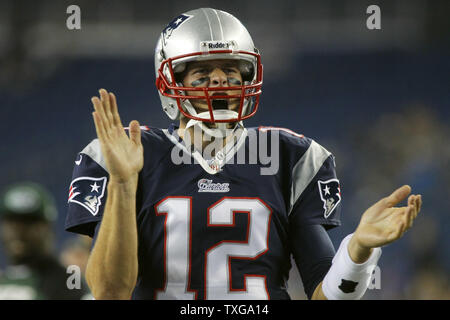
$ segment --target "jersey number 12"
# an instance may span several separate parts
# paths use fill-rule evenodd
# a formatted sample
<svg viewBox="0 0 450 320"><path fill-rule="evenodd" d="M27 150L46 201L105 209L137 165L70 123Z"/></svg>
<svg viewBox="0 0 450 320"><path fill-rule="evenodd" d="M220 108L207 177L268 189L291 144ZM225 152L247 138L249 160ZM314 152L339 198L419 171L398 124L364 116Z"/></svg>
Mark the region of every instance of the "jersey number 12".
<svg viewBox="0 0 450 320"><path fill-rule="evenodd" d="M247 198L225 197L208 208L207 217L207 227L234 226L234 212L245 212L249 214L249 224L247 234L247 241L231 241L225 240L218 243L207 250L205 254L205 299L246 299L261 300L269 298L265 275L245 275L244 289L231 289L231 268L230 264L231 258L242 259L255 259L264 254L268 249L268 239L271 210L260 198ZM165 284L163 289L157 291L156 299L196 299L196 291L189 289L191 268L190 260L191 245L192 197L166 197L156 205L156 214L165 216L164 234L165 238L164 253Z"/></svg>

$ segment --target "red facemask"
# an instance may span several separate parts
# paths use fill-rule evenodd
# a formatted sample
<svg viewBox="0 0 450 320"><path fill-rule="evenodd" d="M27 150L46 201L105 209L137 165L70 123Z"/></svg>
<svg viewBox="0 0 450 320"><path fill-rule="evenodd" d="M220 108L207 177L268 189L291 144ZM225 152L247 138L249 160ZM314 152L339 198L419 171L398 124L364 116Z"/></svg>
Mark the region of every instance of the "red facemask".
<svg viewBox="0 0 450 320"><path fill-rule="evenodd" d="M179 110L186 118L206 122L238 122L252 117L257 111L261 92L261 88L263 81L263 69L259 54L245 51L219 50L208 52L208 55L213 54L235 54L252 56L256 58L256 75L251 83L236 86L220 87L183 87L177 85L173 66L180 59L186 60L186 58L205 55L204 51L178 56L164 60L161 64L156 81L156 86L158 90L162 95L175 99ZM214 119L213 109L213 100L226 100L240 98L238 113L238 117L227 119ZM182 102L188 99L203 99L207 102L209 113L209 118L202 118L192 115L183 108ZM214 92L236 91L239 90L240 94L226 95L214 95ZM196 96L189 96L187 91L201 91L204 95ZM169 80L164 73L165 67L169 71L172 81ZM250 106L249 110L244 110L245 106Z"/></svg>

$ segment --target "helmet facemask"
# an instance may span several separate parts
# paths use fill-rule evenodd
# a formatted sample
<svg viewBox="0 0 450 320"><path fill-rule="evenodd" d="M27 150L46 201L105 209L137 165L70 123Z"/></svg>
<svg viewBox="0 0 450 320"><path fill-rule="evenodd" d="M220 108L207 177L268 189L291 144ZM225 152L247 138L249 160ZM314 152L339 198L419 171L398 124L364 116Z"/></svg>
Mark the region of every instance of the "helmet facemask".
<svg viewBox="0 0 450 320"><path fill-rule="evenodd" d="M162 62L158 72L157 87L161 95L170 98L183 116L189 119L187 127L198 124L208 133L213 136L222 136L223 131L227 128L227 123L238 123L253 116L257 112L262 83L262 67L259 54L247 52L234 52L230 50L221 50L206 53L196 53L167 59ZM193 61L224 60L227 59L238 60L239 71L242 77L242 81L228 77L228 86L183 86L181 78L186 68L186 64ZM201 101L207 106L207 110L198 113L190 99ZM204 123L214 123L219 130L213 133ZM232 101L235 105L238 100L238 106L232 110L228 109ZM202 95L193 95L188 92L202 92ZM228 94L231 90L233 94Z"/></svg>

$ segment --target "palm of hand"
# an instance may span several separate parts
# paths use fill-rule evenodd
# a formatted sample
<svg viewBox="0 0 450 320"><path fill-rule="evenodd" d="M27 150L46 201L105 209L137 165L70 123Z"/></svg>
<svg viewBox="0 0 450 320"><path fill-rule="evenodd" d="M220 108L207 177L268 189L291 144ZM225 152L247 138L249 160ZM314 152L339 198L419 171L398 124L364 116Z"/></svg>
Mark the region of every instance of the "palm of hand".
<svg viewBox="0 0 450 320"><path fill-rule="evenodd" d="M359 225L355 233L355 237L360 246L366 248L372 248L384 246L398 239L410 228L420 209L421 205L421 195L411 195L408 199L408 206L402 207L392 207L407 197L411 190L410 186L403 186L397 190L388 197L384 198L365 211L362 217Z"/></svg>
<svg viewBox="0 0 450 320"><path fill-rule="evenodd" d="M107 167L111 176L117 177L123 180L139 172L143 166L143 148L141 144L138 145L129 139L123 128L115 128L109 138L115 142L113 143L106 144L102 150L104 154Z"/></svg>
<svg viewBox="0 0 450 320"><path fill-rule="evenodd" d="M95 110L93 114L97 134L109 174L111 179L115 179L122 182L127 181L131 178L136 178L143 165L143 147L141 143L141 135L139 123L136 121L131 121L129 131L130 136L128 137L124 129L119 115L115 95L101 88L100 93L101 99L93 96L92 100Z"/></svg>

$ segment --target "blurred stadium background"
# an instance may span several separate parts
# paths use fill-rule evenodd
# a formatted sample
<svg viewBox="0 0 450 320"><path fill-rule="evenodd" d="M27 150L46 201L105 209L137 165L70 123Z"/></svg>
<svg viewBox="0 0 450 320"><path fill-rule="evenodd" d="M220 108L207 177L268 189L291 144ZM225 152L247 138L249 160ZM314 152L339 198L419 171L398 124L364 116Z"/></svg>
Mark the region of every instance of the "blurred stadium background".
<svg viewBox="0 0 450 320"><path fill-rule="evenodd" d="M369 290L364 299L449 299L450 250L449 246L450 196L450 60L450 2L407 0L399 1L324 1L273 1L269 0L187 1L174 0L154 1L135 0L69 1L49 1L1 0L0 5L0 137L0 189L13 182L26 180L41 183L52 191L57 198L59 217L55 228L57 253L62 255L74 237L63 230L68 190L76 154L95 136L90 98L102 87L116 93L123 121L127 124L132 118L150 126L167 127L169 122L161 109L154 85L153 51L159 33L172 18L185 11L199 7L213 7L233 13L247 26L262 54L265 71L260 110L246 125L269 125L285 127L314 138L336 155L343 196L343 226L330 232L336 247L345 235L354 230L363 211L371 204L403 184L411 184L414 193L422 193L424 202L421 215L403 239L385 249L379 265L381 272L381 290ZM366 8L373 3L381 7L381 30L368 30ZM68 30L66 7L76 3L81 9L81 30ZM305 299L296 270L292 270L290 290L294 299ZM0 250L0 270L7 263Z"/></svg>

